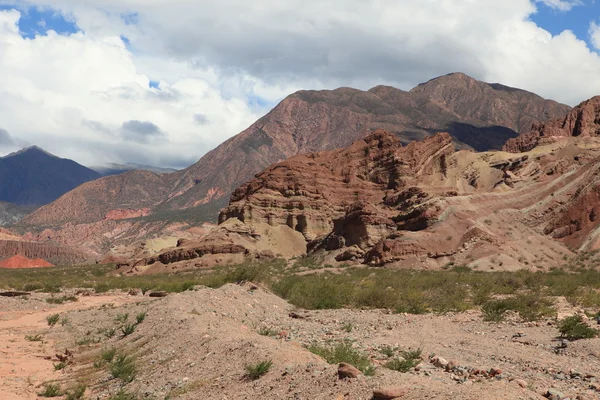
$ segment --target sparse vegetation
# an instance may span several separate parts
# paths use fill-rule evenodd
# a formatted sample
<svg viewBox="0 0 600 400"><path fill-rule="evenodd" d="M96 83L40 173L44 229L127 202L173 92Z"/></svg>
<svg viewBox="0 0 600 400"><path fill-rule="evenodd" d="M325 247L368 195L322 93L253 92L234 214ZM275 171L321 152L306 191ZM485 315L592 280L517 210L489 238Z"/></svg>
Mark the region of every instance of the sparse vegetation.
<svg viewBox="0 0 600 400"><path fill-rule="evenodd" d="M68 365L64 362L61 362L54 364L54 370L57 371L65 369L67 366Z"/></svg>
<svg viewBox="0 0 600 400"><path fill-rule="evenodd" d="M343 325L342 328L343 331L348 333L352 332L353 328L353 326L352 324L348 322Z"/></svg>
<svg viewBox="0 0 600 400"><path fill-rule="evenodd" d="M258 333L263 336L269 336L267 337L275 336L277 333L277 331L271 328L262 326L259 330Z"/></svg>
<svg viewBox="0 0 600 400"><path fill-rule="evenodd" d="M76 296L63 296L59 297L50 297L46 299L46 302L50 304L63 304L66 302L74 302L78 300Z"/></svg>
<svg viewBox="0 0 600 400"><path fill-rule="evenodd" d="M86 386L81 384L80 384L66 392L66 399L64 400L78 400L83 399L86 390Z"/></svg>
<svg viewBox="0 0 600 400"><path fill-rule="evenodd" d="M147 314L146 312L141 312L136 315L136 320L137 324L141 324L145 319Z"/></svg>
<svg viewBox="0 0 600 400"><path fill-rule="evenodd" d="M46 317L46 318L48 325L52 327L56 325L60 319L60 314L53 314Z"/></svg>
<svg viewBox="0 0 600 400"><path fill-rule="evenodd" d="M43 340L43 336L41 334L37 334L35 335L26 335L25 338L27 341L36 342L40 342Z"/></svg>
<svg viewBox="0 0 600 400"><path fill-rule="evenodd" d="M535 293L521 294L507 298L498 300L490 300L482 305L482 311L484 320L497 322L503 320L506 312L510 310L516 311L523 320L530 321L535 321L554 313L554 309L551 301Z"/></svg>
<svg viewBox="0 0 600 400"><path fill-rule="evenodd" d="M129 383L133 381L137 373L137 368L135 364L134 359L130 356L122 354L117 354L109 368L112 378L119 379L125 383Z"/></svg>
<svg viewBox="0 0 600 400"><path fill-rule="evenodd" d="M41 397L56 397L61 396L61 389L59 384L50 383L46 383L43 388L42 392L41 392L37 394Z"/></svg>
<svg viewBox="0 0 600 400"><path fill-rule="evenodd" d="M135 324L126 324L128 325L124 325L121 329L122 335L123 333L123 337L126 337L135 332L136 326Z"/></svg>
<svg viewBox="0 0 600 400"><path fill-rule="evenodd" d="M374 375L374 367L371 365L369 357L364 354L357 349L353 347L352 342L348 341L344 341L329 347L317 345L312 345L308 347L308 350L326 360L330 364L337 364L343 362L350 364L357 368L366 375Z"/></svg>
<svg viewBox="0 0 600 400"><path fill-rule="evenodd" d="M581 315L574 315L566 318L560 321L558 328L561 336L569 340L576 340L595 337L598 335L598 331L592 328L585 323Z"/></svg>
<svg viewBox="0 0 600 400"><path fill-rule="evenodd" d="M126 323L128 319L129 315L128 313L117 314L115 321L119 323Z"/></svg>
<svg viewBox="0 0 600 400"><path fill-rule="evenodd" d="M254 364L249 364L245 366L245 378L249 380L256 380L263 376L269 371L273 364L272 360L264 360Z"/></svg>
<svg viewBox="0 0 600 400"><path fill-rule="evenodd" d="M386 368L401 372L407 372L418 365L421 360L422 349L418 349L414 350L406 350L402 351L400 357L392 359L385 364Z"/></svg>
<svg viewBox="0 0 600 400"><path fill-rule="evenodd" d="M109 400L136 400L137 398L135 395L123 389L121 389L118 393L110 397Z"/></svg>
<svg viewBox="0 0 600 400"><path fill-rule="evenodd" d="M115 336L116 332L116 328L114 327L110 327L112 328L107 328L104 332L105 337L109 338L109 339Z"/></svg>

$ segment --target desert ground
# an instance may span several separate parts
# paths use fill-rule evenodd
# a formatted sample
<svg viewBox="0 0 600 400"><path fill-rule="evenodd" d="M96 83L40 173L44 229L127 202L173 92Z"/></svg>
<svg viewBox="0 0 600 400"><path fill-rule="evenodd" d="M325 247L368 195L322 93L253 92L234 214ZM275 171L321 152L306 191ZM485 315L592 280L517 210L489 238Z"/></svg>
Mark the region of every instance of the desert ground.
<svg viewBox="0 0 600 400"><path fill-rule="evenodd" d="M38 399L51 385L63 399L361 399L382 398L423 399L596 399L600 397L600 338L569 341L559 338L557 324L560 319L584 311L560 297L552 297L555 313L529 323L510 310L500 322L485 321L477 307L461 312L409 314L380 309L353 309L307 310L292 305L260 284L241 282L214 289L197 285L179 293L160 293L163 297L150 297L151 292L114 290L104 293L69 288L54 294L35 292L25 297L0 297L0 389L2 398L20 400ZM366 373L341 378L338 363L341 358L349 360ZM272 363L270 367L253 377L249 371L263 361ZM403 372L390 369L392 360L409 362ZM583 316L590 326L595 327L596 321ZM58 314L51 327L49 319Z"/></svg>

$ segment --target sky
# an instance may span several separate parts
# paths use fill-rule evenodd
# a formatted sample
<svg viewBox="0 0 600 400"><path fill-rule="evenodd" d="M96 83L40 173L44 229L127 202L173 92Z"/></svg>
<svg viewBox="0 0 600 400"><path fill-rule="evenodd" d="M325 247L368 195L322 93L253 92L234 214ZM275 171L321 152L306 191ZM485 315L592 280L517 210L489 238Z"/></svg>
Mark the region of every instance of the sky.
<svg viewBox="0 0 600 400"><path fill-rule="evenodd" d="M0 156L28 145L37 145L52 153L89 166L129 162L175 168L185 167L231 136L241 132L288 95L300 89L333 89L344 85L366 90L381 83L407 90L434 77L460 71L480 80L518 87L573 106L600 92L600 3L591 0L111 0L0 0Z"/></svg>

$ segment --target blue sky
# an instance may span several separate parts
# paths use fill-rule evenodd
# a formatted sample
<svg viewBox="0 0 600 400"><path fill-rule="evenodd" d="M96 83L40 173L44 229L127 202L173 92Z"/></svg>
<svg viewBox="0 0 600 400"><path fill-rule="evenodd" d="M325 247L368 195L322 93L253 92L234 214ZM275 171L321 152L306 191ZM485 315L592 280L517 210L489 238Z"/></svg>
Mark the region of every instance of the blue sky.
<svg viewBox="0 0 600 400"><path fill-rule="evenodd" d="M80 30L74 22L68 16L66 17L58 12L49 8L23 7L4 5L0 5L0 10L18 9L22 15L19 21L19 28L23 37L32 38L37 34L45 35L48 30L53 30L60 34L69 34L74 33Z"/></svg>
<svg viewBox="0 0 600 400"><path fill-rule="evenodd" d="M593 21L600 22L600 3L593 0L585 0L581 5L575 5L570 11L562 11L542 4L538 4L538 12L530 17L532 21L552 34L557 35L566 30L570 30L580 39L585 40L592 49L593 47L590 41L588 32L590 23Z"/></svg>

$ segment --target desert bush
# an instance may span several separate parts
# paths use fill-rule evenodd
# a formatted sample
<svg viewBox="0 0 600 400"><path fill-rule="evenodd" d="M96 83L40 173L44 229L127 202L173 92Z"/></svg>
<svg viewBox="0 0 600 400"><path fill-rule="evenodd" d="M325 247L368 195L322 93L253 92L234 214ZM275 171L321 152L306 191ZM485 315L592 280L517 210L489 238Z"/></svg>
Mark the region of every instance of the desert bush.
<svg viewBox="0 0 600 400"><path fill-rule="evenodd" d="M137 368L135 364L134 360L131 356L127 356L123 354L118 354L110 365L109 369L111 374L114 379L119 379L125 383L129 383L133 381L137 373Z"/></svg>
<svg viewBox="0 0 600 400"><path fill-rule="evenodd" d="M126 337L135 332L136 326L135 324L126 324L128 325L124 325L121 329L122 335L123 333L123 337Z"/></svg>
<svg viewBox="0 0 600 400"><path fill-rule="evenodd" d="M530 321L535 321L551 315L555 311L550 300L538 293L531 293L527 294L521 294L504 299L494 300L490 300L482 305L483 319L487 321L502 321L507 310L511 310L516 311L523 320Z"/></svg>
<svg viewBox="0 0 600 400"><path fill-rule="evenodd" d="M277 334L277 331L271 328L262 326L264 327L261 327L258 332L260 335L269 337L274 336Z"/></svg>
<svg viewBox="0 0 600 400"><path fill-rule="evenodd" d="M27 341L36 342L40 342L43 340L43 336L39 334L35 334L37 335L26 335L25 338Z"/></svg>
<svg viewBox="0 0 600 400"><path fill-rule="evenodd" d="M343 362L350 364L357 368L366 375L374 375L374 367L371 365L369 357L353 347L352 342L348 341L344 341L332 346L323 346L315 344L308 347L308 350L326 360L330 364L337 364Z"/></svg>
<svg viewBox="0 0 600 400"><path fill-rule="evenodd" d="M272 360L264 360L255 364L249 364L245 366L245 378L249 380L257 380L268 372L273 365Z"/></svg>
<svg viewBox="0 0 600 400"><path fill-rule="evenodd" d="M81 384L78 385L66 391L66 396L65 400L79 400L83 399L86 390L86 386Z"/></svg>
<svg viewBox="0 0 600 400"><path fill-rule="evenodd" d="M147 314L146 312L141 312L136 315L136 322L137 324L141 324L145 319Z"/></svg>
<svg viewBox="0 0 600 400"><path fill-rule="evenodd" d="M598 336L598 331L588 326L583 320L582 315L574 315L576 316L571 316L564 319L559 322L558 327L561 337L571 340L577 340L587 338L592 338Z"/></svg>
<svg viewBox="0 0 600 400"><path fill-rule="evenodd" d="M52 327L56 325L57 324L60 318L60 314L53 314L46 317L46 318L48 325Z"/></svg>
<svg viewBox="0 0 600 400"><path fill-rule="evenodd" d="M75 296L62 296L60 297L51 297L46 299L46 302L50 304L63 304L66 302L73 302L78 301L77 297Z"/></svg>
<svg viewBox="0 0 600 400"><path fill-rule="evenodd" d="M121 389L118 393L110 397L108 400L136 400L137 398L138 397L124 389Z"/></svg>
<svg viewBox="0 0 600 400"><path fill-rule="evenodd" d="M44 389L39 393L37 394L41 397L56 397L61 396L61 393L60 384L47 383L45 384L44 385Z"/></svg>

